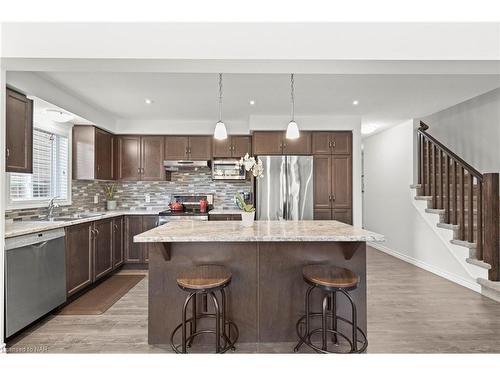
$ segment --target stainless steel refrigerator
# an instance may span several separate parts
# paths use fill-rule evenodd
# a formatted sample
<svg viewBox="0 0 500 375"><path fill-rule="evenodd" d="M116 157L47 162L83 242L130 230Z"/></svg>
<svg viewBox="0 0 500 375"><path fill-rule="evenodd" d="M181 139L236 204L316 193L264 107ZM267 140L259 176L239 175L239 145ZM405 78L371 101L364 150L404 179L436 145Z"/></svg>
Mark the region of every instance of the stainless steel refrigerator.
<svg viewBox="0 0 500 375"><path fill-rule="evenodd" d="M256 180L256 214L257 220L313 220L313 156L259 156L258 159L262 160L264 171L264 176Z"/></svg>

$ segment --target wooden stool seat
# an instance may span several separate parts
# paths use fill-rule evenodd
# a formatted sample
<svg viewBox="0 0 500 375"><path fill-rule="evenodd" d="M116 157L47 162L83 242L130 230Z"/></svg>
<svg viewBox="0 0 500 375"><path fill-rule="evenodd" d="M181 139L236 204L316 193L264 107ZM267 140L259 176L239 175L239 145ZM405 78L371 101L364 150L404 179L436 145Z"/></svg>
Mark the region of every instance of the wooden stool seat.
<svg viewBox="0 0 500 375"><path fill-rule="evenodd" d="M326 265L308 265L303 268L303 278L310 283L328 288L351 288L356 286L359 281L359 277L349 269Z"/></svg>
<svg viewBox="0 0 500 375"><path fill-rule="evenodd" d="M230 271L226 267L218 265L202 265L200 266L194 267L181 272L177 278L177 284L182 288L194 290L200 290L217 288L227 284L231 281L232 275Z"/></svg>

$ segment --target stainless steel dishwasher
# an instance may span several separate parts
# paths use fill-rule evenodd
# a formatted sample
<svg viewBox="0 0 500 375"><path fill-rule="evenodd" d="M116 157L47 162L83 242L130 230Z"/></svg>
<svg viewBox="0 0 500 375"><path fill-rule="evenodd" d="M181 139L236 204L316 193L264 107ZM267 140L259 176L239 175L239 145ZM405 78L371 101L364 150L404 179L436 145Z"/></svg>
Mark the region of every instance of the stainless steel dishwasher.
<svg viewBox="0 0 500 375"><path fill-rule="evenodd" d="M66 298L66 278L64 228L5 239L6 262L6 337L11 336L20 330L65 302Z"/></svg>

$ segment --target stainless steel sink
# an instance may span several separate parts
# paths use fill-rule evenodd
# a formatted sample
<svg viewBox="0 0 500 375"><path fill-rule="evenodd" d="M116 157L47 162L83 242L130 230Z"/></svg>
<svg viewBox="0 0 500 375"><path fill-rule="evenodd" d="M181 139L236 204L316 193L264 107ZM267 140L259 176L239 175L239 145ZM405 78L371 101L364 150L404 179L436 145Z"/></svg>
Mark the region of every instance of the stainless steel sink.
<svg viewBox="0 0 500 375"><path fill-rule="evenodd" d="M39 222L64 222L69 221L76 220L76 218L66 217L56 217L52 218L35 218L30 220L30 221Z"/></svg>

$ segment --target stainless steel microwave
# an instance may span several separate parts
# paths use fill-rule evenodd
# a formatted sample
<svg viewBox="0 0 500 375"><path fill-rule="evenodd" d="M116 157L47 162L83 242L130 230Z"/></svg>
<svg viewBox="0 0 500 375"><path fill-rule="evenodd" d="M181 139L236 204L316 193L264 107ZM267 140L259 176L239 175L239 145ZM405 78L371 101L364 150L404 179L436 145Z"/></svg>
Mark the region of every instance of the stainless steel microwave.
<svg viewBox="0 0 500 375"><path fill-rule="evenodd" d="M244 167L239 165L239 159L216 159L212 161L212 180L246 180L246 173Z"/></svg>

